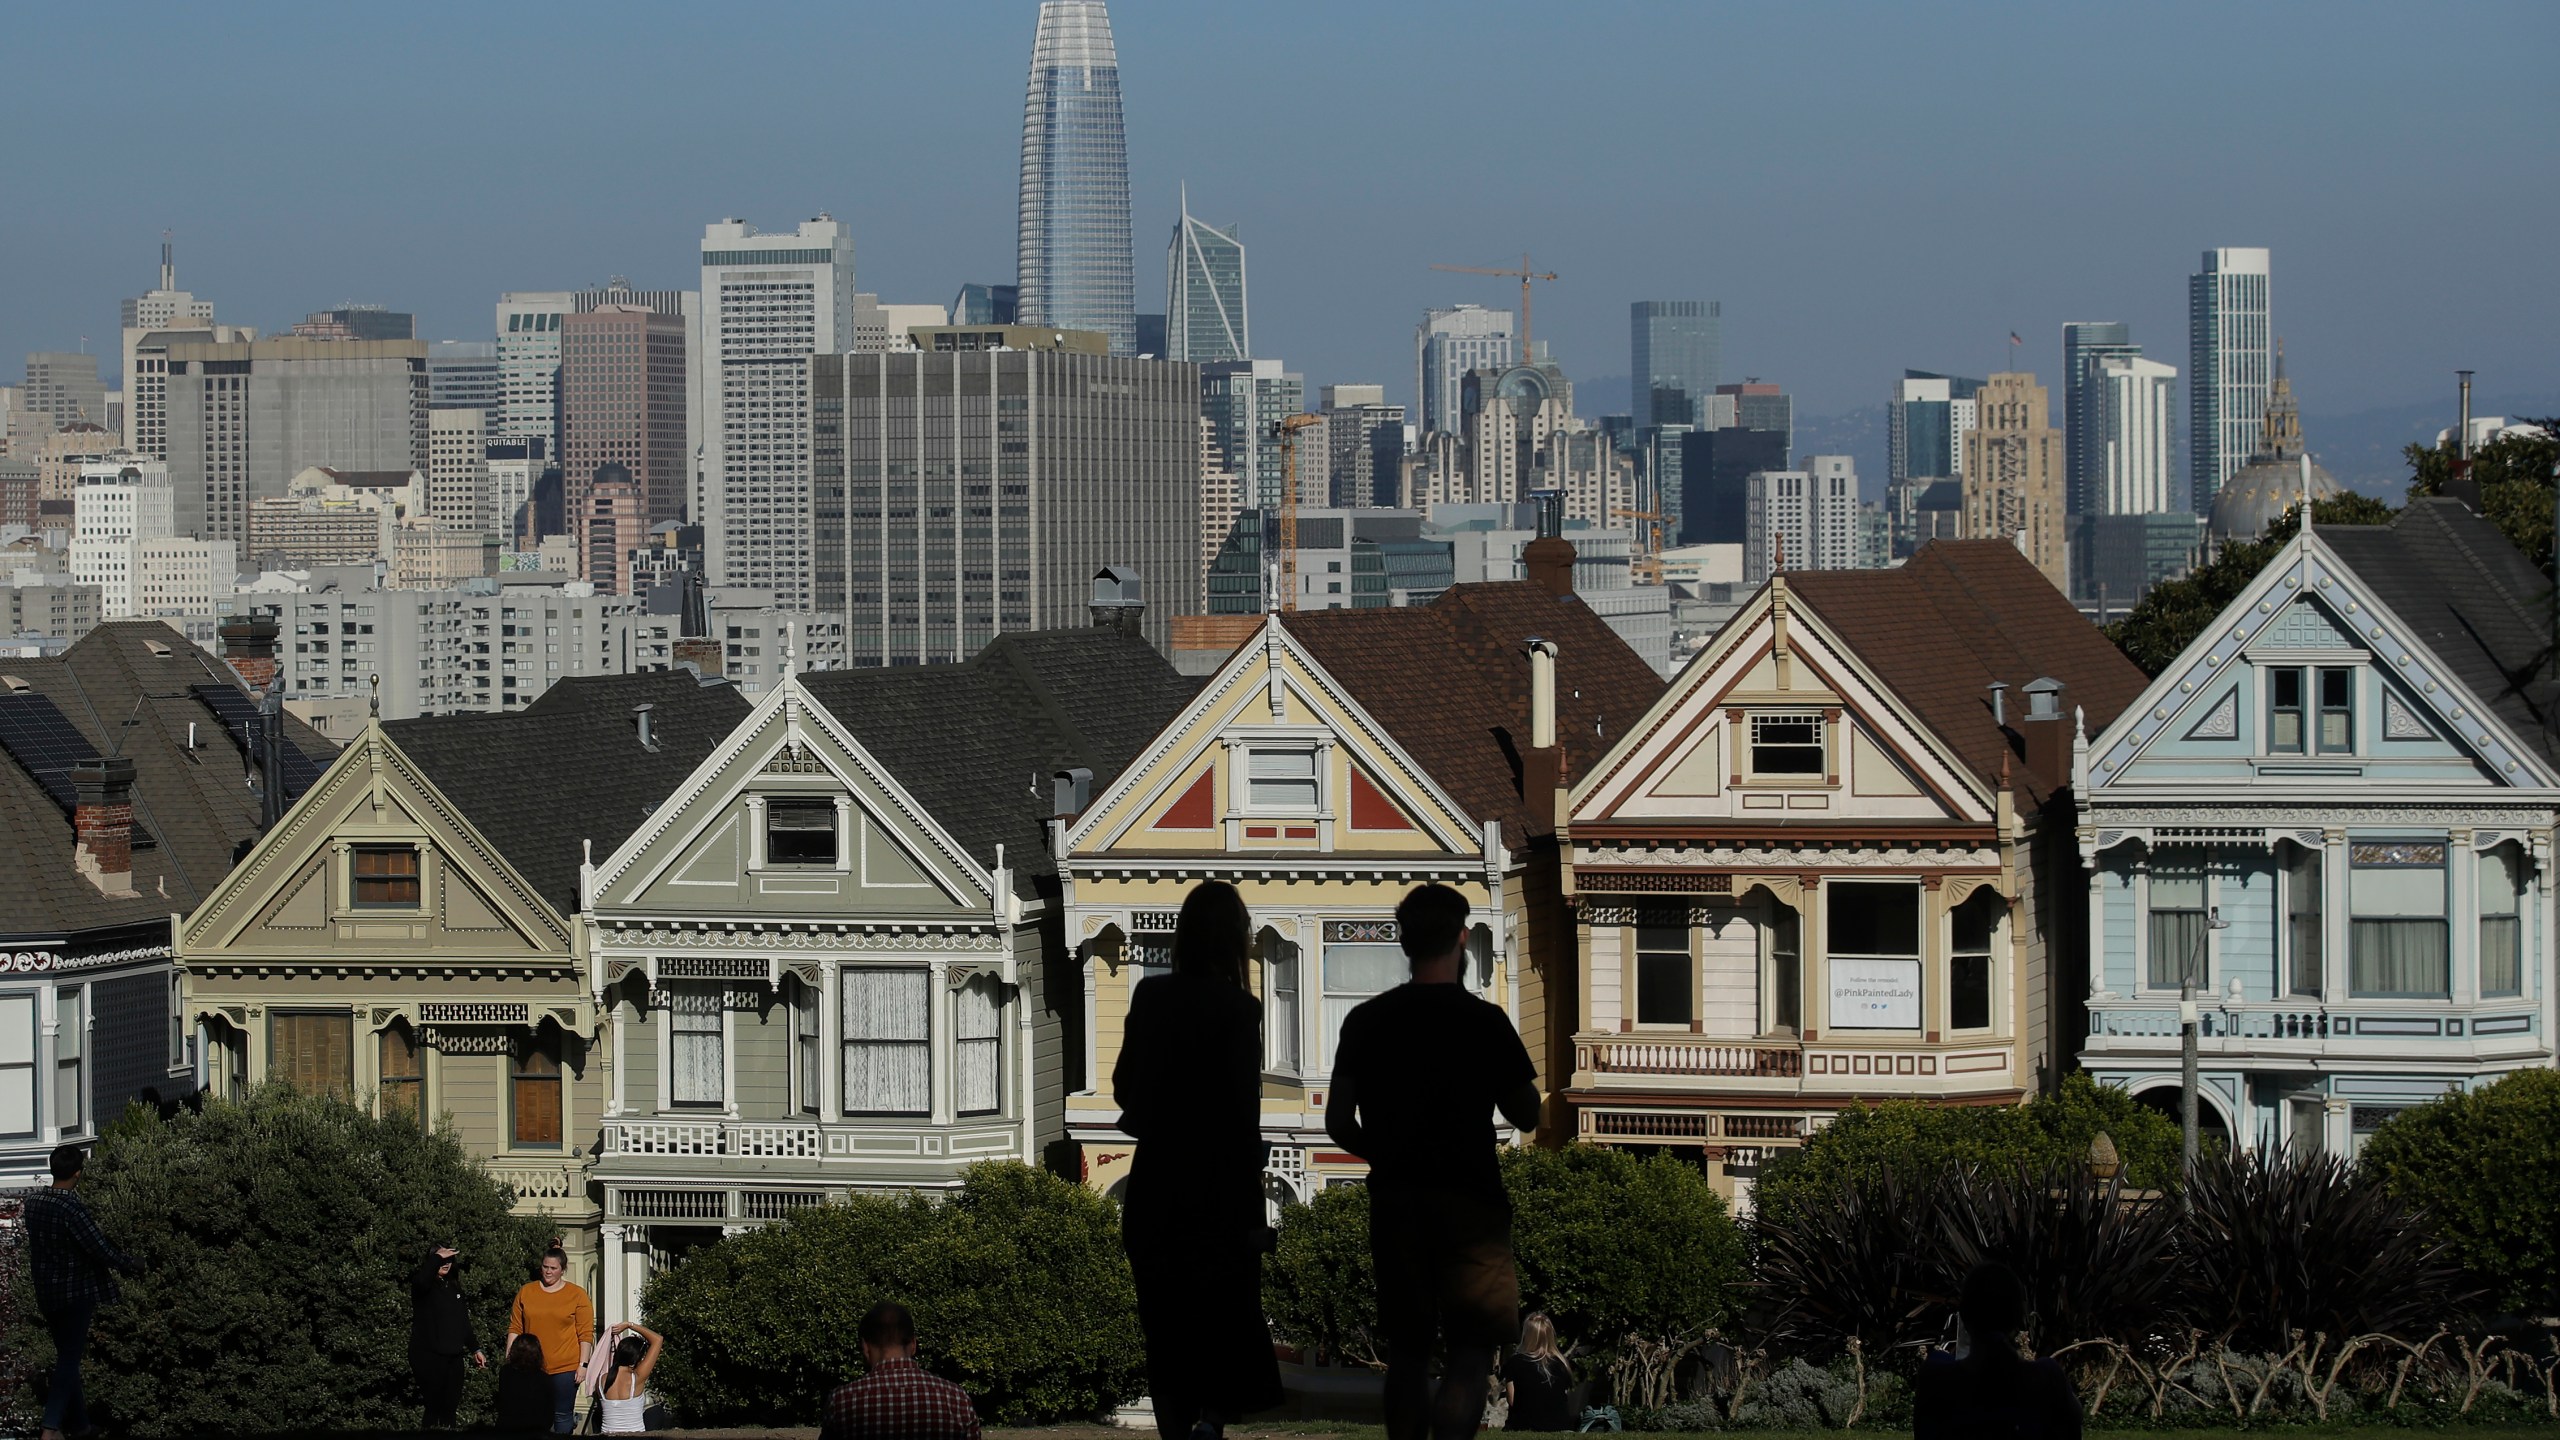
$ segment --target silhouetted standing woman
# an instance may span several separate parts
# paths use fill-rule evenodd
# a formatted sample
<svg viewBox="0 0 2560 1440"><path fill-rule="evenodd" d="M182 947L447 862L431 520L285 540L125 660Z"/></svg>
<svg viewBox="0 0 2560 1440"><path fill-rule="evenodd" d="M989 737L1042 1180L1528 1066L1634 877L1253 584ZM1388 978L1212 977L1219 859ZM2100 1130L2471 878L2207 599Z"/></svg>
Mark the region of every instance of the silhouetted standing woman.
<svg viewBox="0 0 2560 1440"><path fill-rule="evenodd" d="M1262 1053L1260 1010L1247 985L1252 920L1237 890L1222 881L1207 881L1193 888L1177 916L1170 973L1141 982L1133 996L1113 1080L1124 1128L1137 1142L1123 1216L1124 1240L1132 1262L1156 1423L1164 1440L1212 1440L1241 1415L1281 1403L1277 1366L1261 1305L1261 1261L1267 1235L1262 1177L1267 1155L1260 1128Z"/></svg>

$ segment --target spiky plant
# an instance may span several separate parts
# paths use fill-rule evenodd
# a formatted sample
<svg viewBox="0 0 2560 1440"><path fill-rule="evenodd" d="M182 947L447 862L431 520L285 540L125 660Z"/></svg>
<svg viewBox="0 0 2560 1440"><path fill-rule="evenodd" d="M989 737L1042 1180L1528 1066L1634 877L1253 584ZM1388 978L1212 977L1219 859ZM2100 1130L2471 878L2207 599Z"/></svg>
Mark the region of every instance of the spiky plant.
<svg viewBox="0 0 2560 1440"><path fill-rule="evenodd" d="M1942 1305L1943 1282L1927 1262L1936 1245L1928 1182L1909 1185L1888 1169L1807 1193L1779 1217L1763 1216L1755 1231L1762 1305L1754 1308L1769 1318L1770 1333L1822 1354L1834 1353L1855 1339L1867 1355L1880 1357L1899 1346L1924 1344L1938 1332L1929 1320Z"/></svg>
<svg viewBox="0 0 2560 1440"><path fill-rule="evenodd" d="M2361 1174L2340 1157L2266 1150L2204 1158L2186 1192L2189 1212L2182 1252L2187 1307L2198 1325L2244 1353L2284 1353L2299 1335L2326 1334L2334 1343L2369 1332L2417 1339L2467 1316L2480 1296L2442 1243L2426 1228L2418 1211L2391 1196L2378 1177Z"/></svg>
<svg viewBox="0 0 2560 1440"><path fill-rule="evenodd" d="M2001 1171L1953 1170L1935 1190L1936 1260L1950 1308L1964 1275L1981 1262L1999 1262L2019 1275L2030 1297L2033 1347L2045 1355L2082 1340L2131 1340L2178 1323L2176 1270L2167 1261L2179 1238L2180 1218L2172 1202L2126 1197L2119 1182L2094 1183L2078 1165L2056 1165L2038 1172L2021 1166Z"/></svg>

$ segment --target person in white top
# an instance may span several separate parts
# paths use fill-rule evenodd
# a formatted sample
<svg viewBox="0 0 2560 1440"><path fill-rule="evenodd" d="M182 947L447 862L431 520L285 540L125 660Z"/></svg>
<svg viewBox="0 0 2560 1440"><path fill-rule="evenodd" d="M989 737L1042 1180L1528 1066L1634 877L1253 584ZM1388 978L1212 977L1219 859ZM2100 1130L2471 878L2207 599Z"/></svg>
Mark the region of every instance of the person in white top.
<svg viewBox="0 0 2560 1440"><path fill-rule="evenodd" d="M651 1401L646 1389L664 1344L661 1335L635 1322L620 1322L605 1336L613 1361L598 1392L602 1415L602 1434L640 1434L649 1429L644 1418Z"/></svg>

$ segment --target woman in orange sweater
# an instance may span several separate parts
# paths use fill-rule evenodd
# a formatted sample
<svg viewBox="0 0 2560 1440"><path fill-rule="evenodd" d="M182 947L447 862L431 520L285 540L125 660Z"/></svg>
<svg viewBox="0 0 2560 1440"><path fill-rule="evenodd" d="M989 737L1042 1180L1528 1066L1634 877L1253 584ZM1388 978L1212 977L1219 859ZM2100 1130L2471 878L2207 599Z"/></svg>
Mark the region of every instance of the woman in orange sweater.
<svg viewBox="0 0 2560 1440"><path fill-rule="evenodd" d="M541 1262L540 1279L520 1287L511 1306L507 1346L511 1351L519 1334L532 1336L541 1346L544 1370L552 1392L554 1433L567 1434L574 1430L576 1382L592 1351L595 1331L594 1313L587 1291L566 1279L566 1254L556 1245L546 1251Z"/></svg>

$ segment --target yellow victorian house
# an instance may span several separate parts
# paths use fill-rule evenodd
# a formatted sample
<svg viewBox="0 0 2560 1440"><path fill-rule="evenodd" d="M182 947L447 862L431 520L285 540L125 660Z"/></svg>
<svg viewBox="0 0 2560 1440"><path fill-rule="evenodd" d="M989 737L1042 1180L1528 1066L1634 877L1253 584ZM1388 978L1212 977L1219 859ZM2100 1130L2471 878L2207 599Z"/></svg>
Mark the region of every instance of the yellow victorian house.
<svg viewBox="0 0 2560 1440"><path fill-rule="evenodd" d="M1211 877L1238 885L1258 922L1253 984L1265 1014L1263 1122L1274 1198L1299 1198L1365 1168L1323 1138L1322 1113L1334 1044L1348 1010L1406 977L1392 909L1413 886L1434 881L1457 887L1476 907L1467 984L1515 1016L1548 1085L1560 1084L1574 1027L1573 933L1560 904L1554 818L1571 755L1596 756L1662 692L1663 680L1569 591L1569 547L1560 565L1532 566L1540 580L1453 587L1428 607L1274 614L1208 679L1195 700L1060 833L1065 932L1081 970L1090 1044L1067 1100L1067 1127L1086 1183L1108 1191L1125 1177L1132 1152L1109 1087L1130 992L1143 977L1167 969L1173 919L1189 889Z"/></svg>
<svg viewBox="0 0 2560 1440"><path fill-rule="evenodd" d="M370 1108L445 1123L517 1194L519 1211L551 1217L571 1254L572 1278L595 1289L598 1204L589 1178L604 1109L607 1032L584 973L583 868L589 852L608 855L727 737L748 708L732 687L682 671L563 681L520 712L371 722L176 929L181 1011L203 1040L211 1088L221 1095L270 1080L349 1096Z"/></svg>

